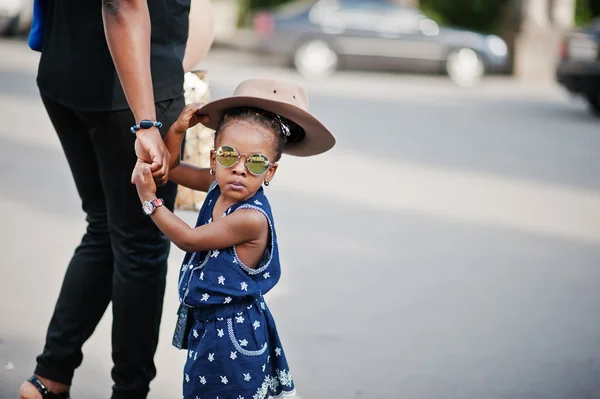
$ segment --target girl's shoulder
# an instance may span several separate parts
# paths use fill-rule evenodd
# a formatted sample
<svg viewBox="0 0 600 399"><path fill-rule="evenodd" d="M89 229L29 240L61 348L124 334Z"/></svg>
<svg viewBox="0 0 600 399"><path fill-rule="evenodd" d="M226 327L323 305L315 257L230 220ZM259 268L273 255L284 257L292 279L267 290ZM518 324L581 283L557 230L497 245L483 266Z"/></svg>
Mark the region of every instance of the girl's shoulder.
<svg viewBox="0 0 600 399"><path fill-rule="evenodd" d="M209 194L215 190L215 188L218 188L218 185L216 180L213 180L213 181L209 187L207 194Z"/></svg>
<svg viewBox="0 0 600 399"><path fill-rule="evenodd" d="M256 208L267 211L270 214L271 210L270 204L266 196L262 187L253 195L253 196L244 201L238 203L234 205L234 209L245 208Z"/></svg>
<svg viewBox="0 0 600 399"><path fill-rule="evenodd" d="M257 192L249 198L243 201L241 201L232 205L227 209L225 211L223 216L229 215L239 209L254 209L264 214L268 219L272 219L271 207L262 187ZM212 207L221 195L219 187L215 182L210 187L203 205L204 210L207 212L211 211Z"/></svg>

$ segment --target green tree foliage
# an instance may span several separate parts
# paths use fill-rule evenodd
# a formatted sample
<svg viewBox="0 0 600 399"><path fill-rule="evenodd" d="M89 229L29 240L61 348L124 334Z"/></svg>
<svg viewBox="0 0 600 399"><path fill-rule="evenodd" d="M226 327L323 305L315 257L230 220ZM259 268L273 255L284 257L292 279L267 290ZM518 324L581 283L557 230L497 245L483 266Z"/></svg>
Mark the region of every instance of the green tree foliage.
<svg viewBox="0 0 600 399"><path fill-rule="evenodd" d="M267 9L272 8L291 1L292 0L246 0L249 4L249 8L252 10Z"/></svg>
<svg viewBox="0 0 600 399"><path fill-rule="evenodd" d="M441 24L488 33L497 33L502 20L506 13L511 0L419 0L422 11L431 18ZM592 18L600 16L600 0L576 0L576 24L585 26ZM269 9L295 0L238 0L240 5L240 23L245 20L248 12L256 10Z"/></svg>
<svg viewBox="0 0 600 399"><path fill-rule="evenodd" d="M249 14L254 11L260 10L271 9L283 4L288 3L295 0L238 0L239 8L238 22L238 26L243 26L248 23L247 19Z"/></svg>
<svg viewBox="0 0 600 399"><path fill-rule="evenodd" d="M431 18L441 24L488 33L493 33L497 32L509 1L505 0L420 0L422 10Z"/></svg>
<svg viewBox="0 0 600 399"><path fill-rule="evenodd" d="M584 26L590 23L590 21L594 18L600 17L600 0L576 0L575 19L575 24L578 26Z"/></svg>

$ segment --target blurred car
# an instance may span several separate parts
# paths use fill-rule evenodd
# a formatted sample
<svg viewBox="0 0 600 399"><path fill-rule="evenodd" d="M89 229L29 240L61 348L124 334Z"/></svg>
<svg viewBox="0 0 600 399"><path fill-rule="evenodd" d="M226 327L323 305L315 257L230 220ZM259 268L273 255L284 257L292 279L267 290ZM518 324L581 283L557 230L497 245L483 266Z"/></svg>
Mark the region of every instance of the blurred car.
<svg viewBox="0 0 600 399"><path fill-rule="evenodd" d="M258 12L253 19L253 26L257 41L256 48L259 52L282 55L288 58L300 73L309 78L322 78L330 75L338 68L353 68L426 72L446 72L454 82L462 86L471 86L477 84L487 72L504 72L508 66L508 52L506 43L497 36L440 26L422 13L419 9L384 0L320 0L316 1L300 1L271 12Z"/></svg>
<svg viewBox="0 0 600 399"><path fill-rule="evenodd" d="M28 33L33 19L33 0L0 0L0 35L15 35Z"/></svg>
<svg viewBox="0 0 600 399"><path fill-rule="evenodd" d="M593 113L600 116L600 18L594 21L588 27L577 29L567 33L562 40L560 52L560 61L557 68L556 75L557 81L566 89L573 94L585 97L588 102Z"/></svg>

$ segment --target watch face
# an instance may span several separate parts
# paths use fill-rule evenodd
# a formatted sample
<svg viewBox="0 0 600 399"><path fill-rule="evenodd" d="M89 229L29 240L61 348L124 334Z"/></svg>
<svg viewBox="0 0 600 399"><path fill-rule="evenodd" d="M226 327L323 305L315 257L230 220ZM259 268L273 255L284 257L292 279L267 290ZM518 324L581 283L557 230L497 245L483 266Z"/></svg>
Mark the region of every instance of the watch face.
<svg viewBox="0 0 600 399"><path fill-rule="evenodd" d="M153 204L150 202L145 202L143 205L143 209L144 213L148 215L151 214L154 208Z"/></svg>

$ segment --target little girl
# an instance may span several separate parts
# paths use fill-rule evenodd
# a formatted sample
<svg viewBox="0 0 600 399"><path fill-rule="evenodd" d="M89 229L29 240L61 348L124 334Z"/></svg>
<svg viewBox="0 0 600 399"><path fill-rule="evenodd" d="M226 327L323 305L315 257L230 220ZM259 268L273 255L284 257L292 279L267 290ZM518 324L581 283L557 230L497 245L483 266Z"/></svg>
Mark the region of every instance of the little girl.
<svg viewBox="0 0 600 399"><path fill-rule="evenodd" d="M211 151L211 169L207 170L183 163L171 169L169 179L188 188L209 192L200 211L195 229L190 227L167 209L155 195L156 187L148 164L138 161L132 176L145 212L171 241L186 252L179 278L179 316L173 341L176 347L188 350L183 386L184 399L257 399L295 395L295 387L274 321L263 296L275 286L281 275L276 231L270 205L261 185L268 186L275 176L282 153L300 156L315 155L329 150L335 143L334 137L308 110L308 99L303 88L289 82L267 79L252 79L240 83L233 96L206 104L190 104L182 113L165 138L166 144L172 154L178 154L186 130L199 122L215 130L215 150Z"/></svg>

